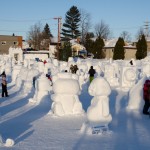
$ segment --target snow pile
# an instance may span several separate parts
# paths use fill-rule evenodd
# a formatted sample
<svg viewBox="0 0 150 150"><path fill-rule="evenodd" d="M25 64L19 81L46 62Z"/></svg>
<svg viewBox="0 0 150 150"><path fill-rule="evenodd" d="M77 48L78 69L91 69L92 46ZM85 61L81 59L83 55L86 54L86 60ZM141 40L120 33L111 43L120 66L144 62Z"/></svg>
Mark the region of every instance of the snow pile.
<svg viewBox="0 0 150 150"><path fill-rule="evenodd" d="M14 145L14 141L12 139L8 138L5 143L4 143L2 138L0 134L0 146L11 147Z"/></svg>
<svg viewBox="0 0 150 150"><path fill-rule="evenodd" d="M95 78L90 85L88 90L90 95L95 97L91 100L91 106L88 108L87 113L87 118L89 122L90 125L93 126L107 125L111 122L112 118L112 117L109 111L109 96L111 92L111 89L109 84L104 78L101 77Z"/></svg>
<svg viewBox="0 0 150 150"><path fill-rule="evenodd" d="M53 103L51 109L54 114L58 116L60 116L72 114L83 114L82 104L81 103L78 96L80 93L80 87L79 83L76 79L72 78L72 74L70 73L58 73L53 79L53 90L54 94L50 96L53 101Z"/></svg>

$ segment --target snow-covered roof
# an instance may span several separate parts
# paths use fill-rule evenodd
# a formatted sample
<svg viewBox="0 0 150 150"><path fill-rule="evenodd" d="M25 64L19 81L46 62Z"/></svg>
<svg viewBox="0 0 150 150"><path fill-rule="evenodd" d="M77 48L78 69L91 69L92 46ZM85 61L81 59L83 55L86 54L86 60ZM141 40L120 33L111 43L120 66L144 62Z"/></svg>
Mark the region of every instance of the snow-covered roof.
<svg viewBox="0 0 150 150"><path fill-rule="evenodd" d="M118 40L119 39L114 38L116 39L113 39L105 41L105 47L115 47L116 43Z"/></svg>
<svg viewBox="0 0 150 150"><path fill-rule="evenodd" d="M58 42L58 38L56 37L52 37L51 39L51 43L57 43Z"/></svg>
<svg viewBox="0 0 150 150"><path fill-rule="evenodd" d="M150 42L150 37L147 37L146 40Z"/></svg>

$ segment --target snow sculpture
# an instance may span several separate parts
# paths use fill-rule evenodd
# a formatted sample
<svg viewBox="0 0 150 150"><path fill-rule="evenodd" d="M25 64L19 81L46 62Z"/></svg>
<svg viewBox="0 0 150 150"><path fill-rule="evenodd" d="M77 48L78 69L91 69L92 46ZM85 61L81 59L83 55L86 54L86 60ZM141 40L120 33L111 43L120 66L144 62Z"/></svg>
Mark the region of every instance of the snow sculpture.
<svg viewBox="0 0 150 150"><path fill-rule="evenodd" d="M16 65L13 67L12 76L12 82L15 82L18 75L19 74L22 67L22 65Z"/></svg>
<svg viewBox="0 0 150 150"><path fill-rule="evenodd" d="M96 74L93 76L98 77L101 75L102 71L100 67L100 66L97 65L92 67L95 69L96 73Z"/></svg>
<svg viewBox="0 0 150 150"><path fill-rule="evenodd" d="M28 69L29 61L28 59L24 59L24 67L27 67Z"/></svg>
<svg viewBox="0 0 150 150"><path fill-rule="evenodd" d="M52 84L50 80L48 80L48 78L43 74L37 79L36 79L35 83L35 87L36 91L35 89L35 94L33 98L28 100L30 101L29 102L35 103L38 104L40 103L43 97L50 94L50 91L52 91L51 83Z"/></svg>
<svg viewBox="0 0 150 150"><path fill-rule="evenodd" d="M104 128L108 129L108 124L111 122L112 118L112 117L109 111L109 96L111 92L111 89L109 84L104 78L101 77L95 78L91 83L88 90L90 95L95 97L91 100L91 104L88 109L87 112L87 123L84 123L82 126L81 130L82 132L86 130L86 132L91 133L89 134L94 133L96 132L95 128L100 130L97 132L102 132L100 131Z"/></svg>
<svg viewBox="0 0 150 150"><path fill-rule="evenodd" d="M128 67L124 66L122 69L121 74L121 86L125 88L131 88L134 84L135 86L135 84L137 77L137 71L135 67Z"/></svg>
<svg viewBox="0 0 150 150"><path fill-rule="evenodd" d="M58 116L60 116L72 114L83 114L82 104L81 103L78 96L80 93L80 87L78 81L78 80L72 78L72 74L70 73L58 73L57 76L53 77L53 90L54 94L52 95L51 96L52 101L53 99L52 108L51 106L52 113Z"/></svg>
<svg viewBox="0 0 150 150"><path fill-rule="evenodd" d="M88 90L90 95L94 97L91 102L91 106L88 108L87 113L87 118L91 125L97 126L98 125L108 125L108 124L112 119L111 114L109 112L109 100L108 96L110 95L111 91L110 85L109 84L104 78L100 77L99 78L95 78L90 85Z"/></svg>
<svg viewBox="0 0 150 150"><path fill-rule="evenodd" d="M44 71L44 67L45 67L43 62L38 62L38 68L39 72L43 73Z"/></svg>
<svg viewBox="0 0 150 150"><path fill-rule="evenodd" d="M54 65L54 66L58 67L59 65L59 61L57 59L53 59L52 62Z"/></svg>
<svg viewBox="0 0 150 150"><path fill-rule="evenodd" d="M20 48L19 47L17 48L10 47L9 50L9 56L13 59L17 61L21 61L22 63L23 59L23 50Z"/></svg>
<svg viewBox="0 0 150 150"><path fill-rule="evenodd" d="M111 86L118 86L119 84L119 80L116 76L115 67L112 65L109 64L105 65L104 69L105 67L104 76Z"/></svg>
<svg viewBox="0 0 150 150"><path fill-rule="evenodd" d="M5 143L4 143L2 138L0 134L0 147L3 146L8 147L12 147L14 145L14 141L12 139L8 138Z"/></svg>
<svg viewBox="0 0 150 150"><path fill-rule="evenodd" d="M80 72L79 79L80 88L82 91L82 86L85 82L85 76L84 72Z"/></svg>
<svg viewBox="0 0 150 150"><path fill-rule="evenodd" d="M143 86L147 78L145 75L140 81L139 79L139 82L130 89L129 94L129 100L127 108L129 111L129 109L131 110L135 110L142 111L144 105L143 94Z"/></svg>
<svg viewBox="0 0 150 150"><path fill-rule="evenodd" d="M11 62L7 62L5 66L5 71L6 75L11 75L12 69Z"/></svg>
<svg viewBox="0 0 150 150"><path fill-rule="evenodd" d="M147 77L150 77L150 63L146 63L148 64L143 64L142 71L141 77L142 76L147 75Z"/></svg>

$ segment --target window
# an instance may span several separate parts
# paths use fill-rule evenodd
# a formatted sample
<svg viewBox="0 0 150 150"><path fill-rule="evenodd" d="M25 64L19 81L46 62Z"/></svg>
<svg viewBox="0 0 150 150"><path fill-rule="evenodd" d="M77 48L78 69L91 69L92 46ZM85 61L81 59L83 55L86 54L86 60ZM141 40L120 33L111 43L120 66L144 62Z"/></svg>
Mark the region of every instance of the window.
<svg viewBox="0 0 150 150"><path fill-rule="evenodd" d="M6 45L6 41L1 41L2 46L3 45Z"/></svg>
<svg viewBox="0 0 150 150"><path fill-rule="evenodd" d="M14 45L18 45L18 42L16 41L15 40Z"/></svg>

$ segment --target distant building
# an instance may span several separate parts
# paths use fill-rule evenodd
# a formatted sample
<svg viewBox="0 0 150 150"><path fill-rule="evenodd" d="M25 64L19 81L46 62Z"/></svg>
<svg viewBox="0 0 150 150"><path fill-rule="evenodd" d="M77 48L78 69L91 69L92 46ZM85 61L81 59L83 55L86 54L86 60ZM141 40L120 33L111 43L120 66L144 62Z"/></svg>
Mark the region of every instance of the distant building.
<svg viewBox="0 0 150 150"><path fill-rule="evenodd" d="M80 44L80 42L79 38L75 39L70 40L72 51L72 55L75 56L79 55L83 53L86 54L84 52L86 51L84 46ZM84 51L83 52L83 50L84 50Z"/></svg>
<svg viewBox="0 0 150 150"><path fill-rule="evenodd" d="M105 41L105 45L103 49L105 54L105 58L109 59L112 58L113 58L114 49L117 41L119 40L117 39L113 39ZM129 60L133 58L135 59L136 57L135 58L136 50L137 52L136 46L129 45L128 43L125 43L124 50L125 48L125 58L123 59L128 60Z"/></svg>
<svg viewBox="0 0 150 150"><path fill-rule="evenodd" d="M22 36L16 36L4 35L0 35L0 54L8 54L9 52L9 48L12 47L18 47L22 48Z"/></svg>

